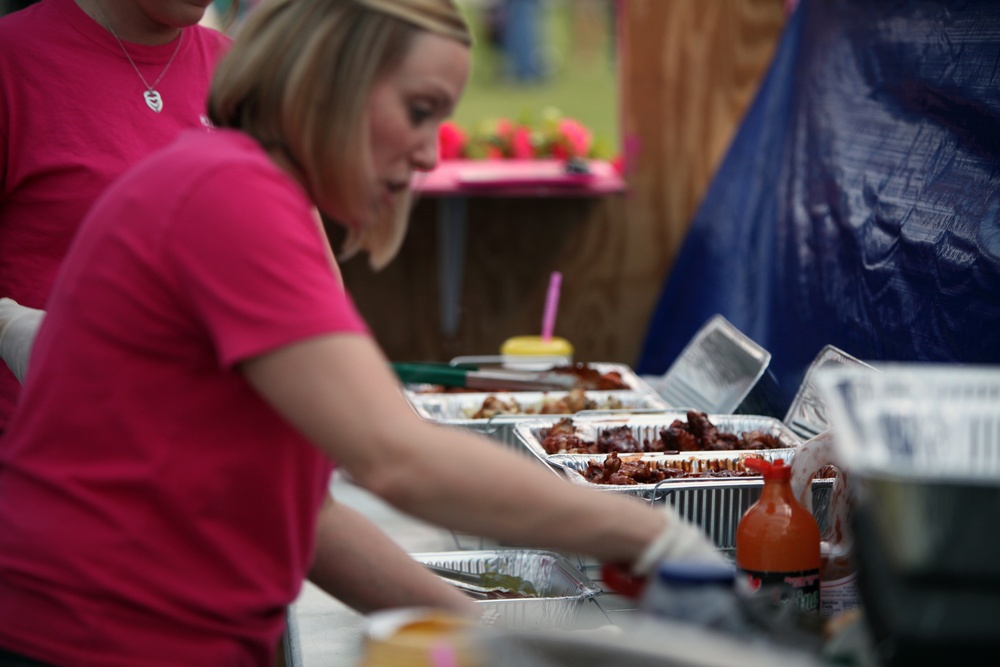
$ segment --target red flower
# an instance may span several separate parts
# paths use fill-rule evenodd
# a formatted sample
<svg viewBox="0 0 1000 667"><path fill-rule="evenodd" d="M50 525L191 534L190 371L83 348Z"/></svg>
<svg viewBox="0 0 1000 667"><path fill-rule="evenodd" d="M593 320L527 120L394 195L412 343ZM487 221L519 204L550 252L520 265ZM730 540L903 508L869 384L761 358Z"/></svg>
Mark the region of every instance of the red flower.
<svg viewBox="0 0 1000 667"><path fill-rule="evenodd" d="M509 119L501 118L496 122L495 133L501 143L505 143L509 141L514 131L514 125Z"/></svg>
<svg viewBox="0 0 1000 667"><path fill-rule="evenodd" d="M446 121L439 126L439 156L441 160L458 159L464 156L466 141L466 136L464 131L455 123L450 121Z"/></svg>
<svg viewBox="0 0 1000 667"><path fill-rule="evenodd" d="M587 128L577 121L567 118L559 121L557 139L553 148L554 155L561 159L567 159L575 157L586 157L590 149L591 136Z"/></svg>
<svg viewBox="0 0 1000 667"><path fill-rule="evenodd" d="M511 147L512 157L516 159L531 159L535 157L531 136L531 132L529 128L522 126L518 126L513 132L511 139Z"/></svg>

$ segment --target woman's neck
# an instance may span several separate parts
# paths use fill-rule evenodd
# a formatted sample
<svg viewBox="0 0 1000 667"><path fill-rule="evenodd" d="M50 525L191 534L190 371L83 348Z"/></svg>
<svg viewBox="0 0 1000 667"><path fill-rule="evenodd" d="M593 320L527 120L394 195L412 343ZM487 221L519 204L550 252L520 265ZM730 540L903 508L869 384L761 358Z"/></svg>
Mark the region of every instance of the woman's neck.
<svg viewBox="0 0 1000 667"><path fill-rule="evenodd" d="M177 38L183 28L165 24L150 17L132 0L74 0L79 7L96 22L123 41L140 45L156 46L168 43Z"/></svg>

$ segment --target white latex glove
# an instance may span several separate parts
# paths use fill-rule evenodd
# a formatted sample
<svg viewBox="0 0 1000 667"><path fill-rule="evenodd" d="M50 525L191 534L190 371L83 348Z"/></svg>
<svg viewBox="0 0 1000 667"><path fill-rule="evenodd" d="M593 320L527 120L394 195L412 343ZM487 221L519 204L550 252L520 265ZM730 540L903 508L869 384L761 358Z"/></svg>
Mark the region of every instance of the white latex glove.
<svg viewBox="0 0 1000 667"><path fill-rule="evenodd" d="M645 576L662 560L714 563L731 565L730 561L722 554L701 528L683 519L669 503L665 508L665 512L667 525L658 537L646 549L633 566L632 575Z"/></svg>
<svg viewBox="0 0 1000 667"><path fill-rule="evenodd" d="M45 315L45 311L23 306L8 298L0 298L0 356L22 384L27 371L30 354L36 334Z"/></svg>

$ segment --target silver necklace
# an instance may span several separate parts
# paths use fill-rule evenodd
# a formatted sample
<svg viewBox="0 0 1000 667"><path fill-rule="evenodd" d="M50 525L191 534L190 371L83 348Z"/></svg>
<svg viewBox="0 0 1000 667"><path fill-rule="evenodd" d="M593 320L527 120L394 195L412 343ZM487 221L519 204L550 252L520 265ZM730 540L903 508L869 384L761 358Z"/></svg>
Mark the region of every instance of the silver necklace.
<svg viewBox="0 0 1000 667"><path fill-rule="evenodd" d="M174 51L164 68L152 85L148 83L135 63L121 40L114 31L112 26L96 0L94 0L95 7L109 30L114 37L146 89L142 96L150 109L157 113L161 112L163 105L162 95L155 89L160 82L173 62L179 50L183 36L183 30L179 37Z"/></svg>

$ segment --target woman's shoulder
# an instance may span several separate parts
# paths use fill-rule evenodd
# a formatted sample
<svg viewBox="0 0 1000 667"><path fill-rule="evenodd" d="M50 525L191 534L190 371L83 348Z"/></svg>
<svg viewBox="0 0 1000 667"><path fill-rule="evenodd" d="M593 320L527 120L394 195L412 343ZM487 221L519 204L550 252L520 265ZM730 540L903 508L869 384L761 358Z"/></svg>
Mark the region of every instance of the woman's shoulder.
<svg viewBox="0 0 1000 667"><path fill-rule="evenodd" d="M199 24L188 28L195 40L208 52L220 56L226 52L232 43L232 38L217 29Z"/></svg>
<svg viewBox="0 0 1000 667"><path fill-rule="evenodd" d="M258 142L242 132L226 129L192 130L183 131L172 143L143 160L136 176L137 180L167 180L175 190L192 192L209 183L214 187L220 186L246 188L249 183L286 183L290 179L268 156Z"/></svg>
<svg viewBox="0 0 1000 667"><path fill-rule="evenodd" d="M25 47L48 41L53 30L59 30L59 16L48 3L39 2L15 12L0 16L0 53L15 53Z"/></svg>

